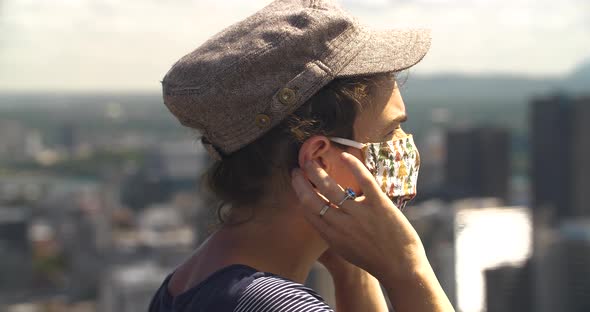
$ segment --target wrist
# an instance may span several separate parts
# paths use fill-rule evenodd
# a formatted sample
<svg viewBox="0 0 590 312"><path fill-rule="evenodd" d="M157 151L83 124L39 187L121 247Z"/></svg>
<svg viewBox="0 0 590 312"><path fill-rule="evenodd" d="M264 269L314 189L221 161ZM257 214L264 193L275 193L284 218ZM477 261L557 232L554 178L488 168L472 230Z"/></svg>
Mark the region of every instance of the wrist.
<svg viewBox="0 0 590 312"><path fill-rule="evenodd" d="M396 281L397 280L403 281L410 278L414 278L418 273L423 273L431 268L430 264L426 255L426 251L421 244L410 245L400 250L399 258L388 265L381 266L388 269L382 271L388 279Z"/></svg>
<svg viewBox="0 0 590 312"><path fill-rule="evenodd" d="M416 267L413 271L409 272L400 279L390 278L382 284L384 286L394 310L399 311L454 311L453 307L437 279L430 265L427 262L425 265Z"/></svg>
<svg viewBox="0 0 590 312"><path fill-rule="evenodd" d="M318 262L322 264L332 276L337 275L345 275L350 274L350 272L354 271L354 268L359 268L354 265L348 262L338 258L332 257L318 260Z"/></svg>
<svg viewBox="0 0 590 312"><path fill-rule="evenodd" d="M347 265L339 263L337 264L328 264L322 263L327 270L333 278L340 278L352 275L355 271L355 267L354 269L351 264Z"/></svg>
<svg viewBox="0 0 590 312"><path fill-rule="evenodd" d="M423 261L417 262L409 266L402 270L398 269L393 269L385 272L380 281L387 289L398 289L405 286L410 285L414 283L422 281L431 277L434 273L434 272L425 256Z"/></svg>
<svg viewBox="0 0 590 312"><path fill-rule="evenodd" d="M365 278L370 274L360 268L356 267L345 267L329 271L335 284L343 284L356 283L361 280Z"/></svg>

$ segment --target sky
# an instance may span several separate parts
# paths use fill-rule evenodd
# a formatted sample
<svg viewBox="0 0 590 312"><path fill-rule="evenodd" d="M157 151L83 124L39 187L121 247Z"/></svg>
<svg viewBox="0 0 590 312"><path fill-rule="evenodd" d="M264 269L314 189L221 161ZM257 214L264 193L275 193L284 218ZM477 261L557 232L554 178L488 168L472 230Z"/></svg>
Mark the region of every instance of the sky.
<svg viewBox="0 0 590 312"><path fill-rule="evenodd" d="M228 26L252 14L270 2L269 0L168 0L0 0L0 91L146 91L161 92L160 80L175 61L196 48L208 38ZM468 74L513 74L537 77L566 75L583 63L590 61L590 0L339 0L342 6L362 22L376 29L404 27L427 27L433 30L432 46L426 58L411 70L413 74L461 73Z"/></svg>

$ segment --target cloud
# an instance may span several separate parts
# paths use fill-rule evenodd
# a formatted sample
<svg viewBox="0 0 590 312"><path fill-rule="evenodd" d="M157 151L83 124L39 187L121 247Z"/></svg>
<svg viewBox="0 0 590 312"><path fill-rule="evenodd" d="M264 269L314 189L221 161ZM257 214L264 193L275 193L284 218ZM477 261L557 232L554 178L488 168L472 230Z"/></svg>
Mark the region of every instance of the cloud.
<svg viewBox="0 0 590 312"><path fill-rule="evenodd" d="M192 1L124 0L3 0L0 15L0 90L33 89L140 89L159 92L159 81L173 62L225 27L250 15L270 2L266 0ZM536 75L551 75L564 74L590 55L590 2L583 0L512 0L342 0L342 5L362 21L376 28L427 26L434 30L433 46L429 54L415 70L426 73L453 71L474 73L497 72L509 72Z"/></svg>
<svg viewBox="0 0 590 312"><path fill-rule="evenodd" d="M425 26L433 29L433 44L428 56L414 70L429 73L435 72L500 73L516 73L532 75L564 75L590 55L590 28L587 22L590 18L590 3L577 0L556 1L540 0L516 0L512 1L490 0L471 1L461 0L444 1L426 0L413 1L395 1L396 5L389 5L378 10L360 10L359 18L364 22L378 28L411 27ZM359 1L348 1L349 9L364 5Z"/></svg>
<svg viewBox="0 0 590 312"><path fill-rule="evenodd" d="M249 15L269 2L265 1L226 1L221 3L200 1L184 1L168 2L131 0L127 1L63 0L49 2L37 0L5 1L3 15L0 19L0 38L4 39L0 52L0 89L8 90L27 89L70 89L74 90L95 89L145 89L155 91L160 89L159 81L171 64L182 55L188 53L209 37L224 27Z"/></svg>

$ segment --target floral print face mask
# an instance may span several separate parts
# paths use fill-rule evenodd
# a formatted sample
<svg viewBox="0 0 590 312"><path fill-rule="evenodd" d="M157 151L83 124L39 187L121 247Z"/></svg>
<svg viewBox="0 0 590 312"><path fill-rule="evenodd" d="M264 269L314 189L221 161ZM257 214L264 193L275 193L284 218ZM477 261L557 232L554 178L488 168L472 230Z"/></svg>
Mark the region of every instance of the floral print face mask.
<svg viewBox="0 0 590 312"><path fill-rule="evenodd" d="M361 143L351 140L343 138L331 137L330 140L337 143L361 149L363 156L363 160L365 165L373 175L383 191L399 209L403 211L407 203L414 198L417 192L417 180L420 163L420 157L411 134L408 134L401 138L397 137L385 142L365 143Z"/></svg>

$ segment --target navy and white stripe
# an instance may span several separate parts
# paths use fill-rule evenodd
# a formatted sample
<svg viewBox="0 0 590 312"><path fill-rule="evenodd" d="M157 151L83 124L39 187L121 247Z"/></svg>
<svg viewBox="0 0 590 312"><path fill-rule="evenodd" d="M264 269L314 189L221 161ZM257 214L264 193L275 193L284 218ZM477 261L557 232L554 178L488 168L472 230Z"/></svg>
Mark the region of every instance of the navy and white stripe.
<svg viewBox="0 0 590 312"><path fill-rule="evenodd" d="M238 300L238 303L233 312L287 312L334 312L325 302L322 297L313 290L301 284L290 281L277 276L266 276L257 278L247 286L243 293Z"/></svg>

